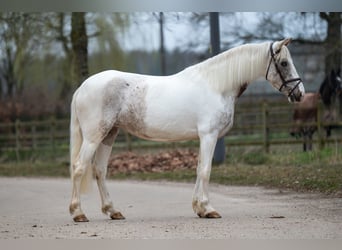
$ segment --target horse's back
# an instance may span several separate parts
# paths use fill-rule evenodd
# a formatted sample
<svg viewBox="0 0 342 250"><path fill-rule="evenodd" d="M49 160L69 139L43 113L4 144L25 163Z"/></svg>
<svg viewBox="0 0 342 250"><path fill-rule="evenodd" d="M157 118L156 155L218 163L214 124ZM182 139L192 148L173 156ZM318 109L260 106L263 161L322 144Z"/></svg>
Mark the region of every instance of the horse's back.
<svg viewBox="0 0 342 250"><path fill-rule="evenodd" d="M137 81L138 79L142 79L144 75L142 75L131 73L113 70L106 70L108 71L103 71L95 74L86 79L81 85L80 88L85 88L89 89L93 88L93 89L106 87L108 84L115 85L120 85L123 83L131 82L133 81Z"/></svg>
<svg viewBox="0 0 342 250"><path fill-rule="evenodd" d="M318 102L320 98L320 94L318 93L306 93L303 97L303 99L295 105L296 109L299 109L304 110L317 108Z"/></svg>

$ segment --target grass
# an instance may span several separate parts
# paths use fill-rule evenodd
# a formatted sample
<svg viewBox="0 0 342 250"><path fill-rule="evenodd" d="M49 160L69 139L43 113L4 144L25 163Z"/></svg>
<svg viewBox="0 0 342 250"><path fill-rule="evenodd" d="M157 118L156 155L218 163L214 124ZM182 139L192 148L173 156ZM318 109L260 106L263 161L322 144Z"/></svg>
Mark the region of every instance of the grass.
<svg viewBox="0 0 342 250"><path fill-rule="evenodd" d="M217 183L227 185L243 185L262 186L283 189L290 189L298 191L303 191L318 192L332 194L342 194L342 150L335 147L327 147L323 150L304 153L299 150L289 146L288 148L284 147L276 148L271 152L267 154L263 153L258 147L232 147L227 149L228 153L224 165L213 166L210 179L211 183ZM38 177L44 176L59 177L69 177L69 168L66 156L56 161L48 160L40 160L28 161L17 163L10 162L0 163L0 176L15 176ZM196 170L178 170L170 172L118 174L114 176L107 176L111 179L159 180L175 181L182 182L195 182L196 174Z"/></svg>
<svg viewBox="0 0 342 250"><path fill-rule="evenodd" d="M49 162L45 162L37 161L33 163L31 162L9 163L0 163L0 176L11 177L19 176L22 177L69 177L69 167L66 163Z"/></svg>

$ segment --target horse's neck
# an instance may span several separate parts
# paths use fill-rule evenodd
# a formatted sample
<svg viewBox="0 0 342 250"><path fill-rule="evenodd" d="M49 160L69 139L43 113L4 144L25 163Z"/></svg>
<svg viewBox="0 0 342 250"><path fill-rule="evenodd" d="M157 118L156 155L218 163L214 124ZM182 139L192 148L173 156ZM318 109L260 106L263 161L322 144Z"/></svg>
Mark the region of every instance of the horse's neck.
<svg viewBox="0 0 342 250"><path fill-rule="evenodd" d="M330 78L326 77L321 85L318 93L320 94L321 98L321 99L323 103L326 107L330 108L331 105L335 102L336 98L336 93L335 93L333 88L330 87L329 83L329 79Z"/></svg>
<svg viewBox="0 0 342 250"><path fill-rule="evenodd" d="M183 73L189 76L196 81L209 84L214 90L226 95L238 96L242 87L246 87L249 83L264 75L267 65L268 46L267 42L262 44L253 44L245 45L229 50L198 64L185 69Z"/></svg>

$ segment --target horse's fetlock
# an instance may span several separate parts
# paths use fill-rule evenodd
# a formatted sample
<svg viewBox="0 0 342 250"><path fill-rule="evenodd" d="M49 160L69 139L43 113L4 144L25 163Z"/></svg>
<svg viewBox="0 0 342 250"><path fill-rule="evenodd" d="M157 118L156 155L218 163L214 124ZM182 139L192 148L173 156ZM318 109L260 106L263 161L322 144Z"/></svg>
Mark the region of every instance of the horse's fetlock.
<svg viewBox="0 0 342 250"><path fill-rule="evenodd" d="M74 213L78 208L79 207L79 203L76 203L74 202L70 204L69 209L70 214L74 214Z"/></svg>
<svg viewBox="0 0 342 250"><path fill-rule="evenodd" d="M113 206L110 202L110 204L107 204L102 207L102 211L105 215L106 214L109 212L111 213L113 210Z"/></svg>

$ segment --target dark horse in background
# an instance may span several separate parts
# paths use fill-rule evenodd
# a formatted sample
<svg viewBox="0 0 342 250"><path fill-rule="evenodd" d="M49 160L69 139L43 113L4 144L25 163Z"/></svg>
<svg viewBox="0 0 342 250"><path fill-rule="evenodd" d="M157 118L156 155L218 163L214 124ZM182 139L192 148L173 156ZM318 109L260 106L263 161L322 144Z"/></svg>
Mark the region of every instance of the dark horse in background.
<svg viewBox="0 0 342 250"><path fill-rule="evenodd" d="M322 118L324 123L334 123L337 119L336 110L334 106L336 98L341 92L341 82L340 69L336 71L332 70L325 78L320 87L319 92L315 93L306 93L303 98L301 102L297 103L295 107L293 116L294 124L290 132L291 136L303 137L303 151L312 151L312 139L313 135L317 129L316 123L318 119L318 106L321 99L324 109ZM328 138L331 134L331 129L335 126L331 125L328 125L323 128L326 130L326 135Z"/></svg>

